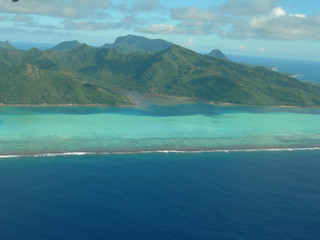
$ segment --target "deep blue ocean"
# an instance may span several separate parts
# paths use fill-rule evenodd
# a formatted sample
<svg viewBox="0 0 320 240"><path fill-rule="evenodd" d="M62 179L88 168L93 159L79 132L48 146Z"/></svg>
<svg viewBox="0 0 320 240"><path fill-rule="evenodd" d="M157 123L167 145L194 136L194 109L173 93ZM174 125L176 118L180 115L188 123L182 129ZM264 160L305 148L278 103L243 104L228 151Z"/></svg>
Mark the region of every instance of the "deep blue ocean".
<svg viewBox="0 0 320 240"><path fill-rule="evenodd" d="M264 152L200 153L196 154L141 154L74 156L40 157L25 157L0 160L0 239L9 240L49 240L110 239L114 240L123 239L160 239L245 240L318 240L320 232L320 151Z"/></svg>
<svg viewBox="0 0 320 240"><path fill-rule="evenodd" d="M320 82L320 58L318 61L291 59L278 58L264 57L251 56L233 55L228 55L229 59L230 59L236 62L244 63L249 64L269 67L274 68L278 71L290 73L294 75L298 79L303 81L316 82Z"/></svg>

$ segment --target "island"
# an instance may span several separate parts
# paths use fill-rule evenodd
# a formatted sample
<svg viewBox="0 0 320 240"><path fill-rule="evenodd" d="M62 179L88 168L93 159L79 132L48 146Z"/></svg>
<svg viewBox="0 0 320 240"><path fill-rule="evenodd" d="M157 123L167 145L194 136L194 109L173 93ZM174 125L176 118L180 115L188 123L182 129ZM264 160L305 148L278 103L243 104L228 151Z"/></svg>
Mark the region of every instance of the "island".
<svg viewBox="0 0 320 240"><path fill-rule="evenodd" d="M114 44L106 44L101 47L94 47L74 41L64 43L45 51L34 48L28 51L24 51L11 48L0 48L0 103L10 105L22 104L31 105L90 104L100 104L116 106L133 104L129 99L127 92L147 93L153 95L159 95L188 98L220 104L236 104L262 106L320 106L320 87L265 68L260 66L251 66L233 62L223 57L204 55L163 40L128 35L117 39Z"/></svg>

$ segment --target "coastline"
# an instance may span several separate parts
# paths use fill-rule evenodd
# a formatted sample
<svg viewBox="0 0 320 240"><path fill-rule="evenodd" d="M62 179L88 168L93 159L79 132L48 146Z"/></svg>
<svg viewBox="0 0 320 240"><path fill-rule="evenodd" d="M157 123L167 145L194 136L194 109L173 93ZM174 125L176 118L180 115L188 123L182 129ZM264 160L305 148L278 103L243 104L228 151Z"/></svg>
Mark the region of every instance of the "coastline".
<svg viewBox="0 0 320 240"><path fill-rule="evenodd" d="M231 106L252 107L264 107L287 108L320 108L320 106L305 106L283 105L250 105L246 104L228 103L217 102L204 100L196 98L166 95L154 94L145 93L131 92L127 92L128 95L133 104L129 105L119 105L97 104L72 104L74 103L66 104L5 104L1 103L0 108L3 107L115 107L124 108L137 107L140 105L136 99L135 101L136 95L143 99L148 100L148 98L155 99L160 97L164 100L183 100L196 102L225 107ZM179 102L175 103L179 105Z"/></svg>
<svg viewBox="0 0 320 240"><path fill-rule="evenodd" d="M136 105L119 105L115 106L106 104L38 104L40 105L32 104L0 104L0 108L3 107L117 107L121 108L126 107L133 107Z"/></svg>

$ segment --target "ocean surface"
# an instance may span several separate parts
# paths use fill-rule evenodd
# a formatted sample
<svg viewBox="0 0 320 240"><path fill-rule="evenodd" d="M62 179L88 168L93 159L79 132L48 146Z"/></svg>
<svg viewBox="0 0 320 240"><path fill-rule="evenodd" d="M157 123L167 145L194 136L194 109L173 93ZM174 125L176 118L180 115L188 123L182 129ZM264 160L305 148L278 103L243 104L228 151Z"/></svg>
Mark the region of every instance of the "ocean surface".
<svg viewBox="0 0 320 240"><path fill-rule="evenodd" d="M276 71L286 72L291 74L298 79L303 81L314 82L320 82L320 58L318 61L312 60L287 59L283 58L260 57L254 56L230 55L228 54L229 59L236 62L249 64L269 67Z"/></svg>
<svg viewBox="0 0 320 240"><path fill-rule="evenodd" d="M6 240L94 240L98 239L127 240L133 239L142 240L158 239L187 240L304 240L318 240L320 232L320 151L247 152L180 154L171 153L67 156L45 157L27 157L4 159L0 160L0 238Z"/></svg>

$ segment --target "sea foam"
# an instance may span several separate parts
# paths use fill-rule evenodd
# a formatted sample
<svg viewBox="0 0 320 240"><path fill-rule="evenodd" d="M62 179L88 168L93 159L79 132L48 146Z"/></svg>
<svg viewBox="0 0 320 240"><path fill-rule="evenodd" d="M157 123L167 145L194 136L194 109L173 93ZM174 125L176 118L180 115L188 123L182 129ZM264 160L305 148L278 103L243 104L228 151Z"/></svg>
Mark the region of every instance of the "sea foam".
<svg viewBox="0 0 320 240"><path fill-rule="evenodd" d="M311 151L320 150L320 147L299 147L295 148L263 148L257 149L259 148L239 149L224 149L202 150L169 150L171 149L165 150L152 150L130 151L126 151L120 152L122 151L99 152L74 152L52 153L48 153L28 154L6 155L0 155L0 159L10 158L29 157L47 157L68 156L72 156L95 155L114 155L145 154L186 154L209 153L221 153L244 152L269 152L292 151Z"/></svg>

